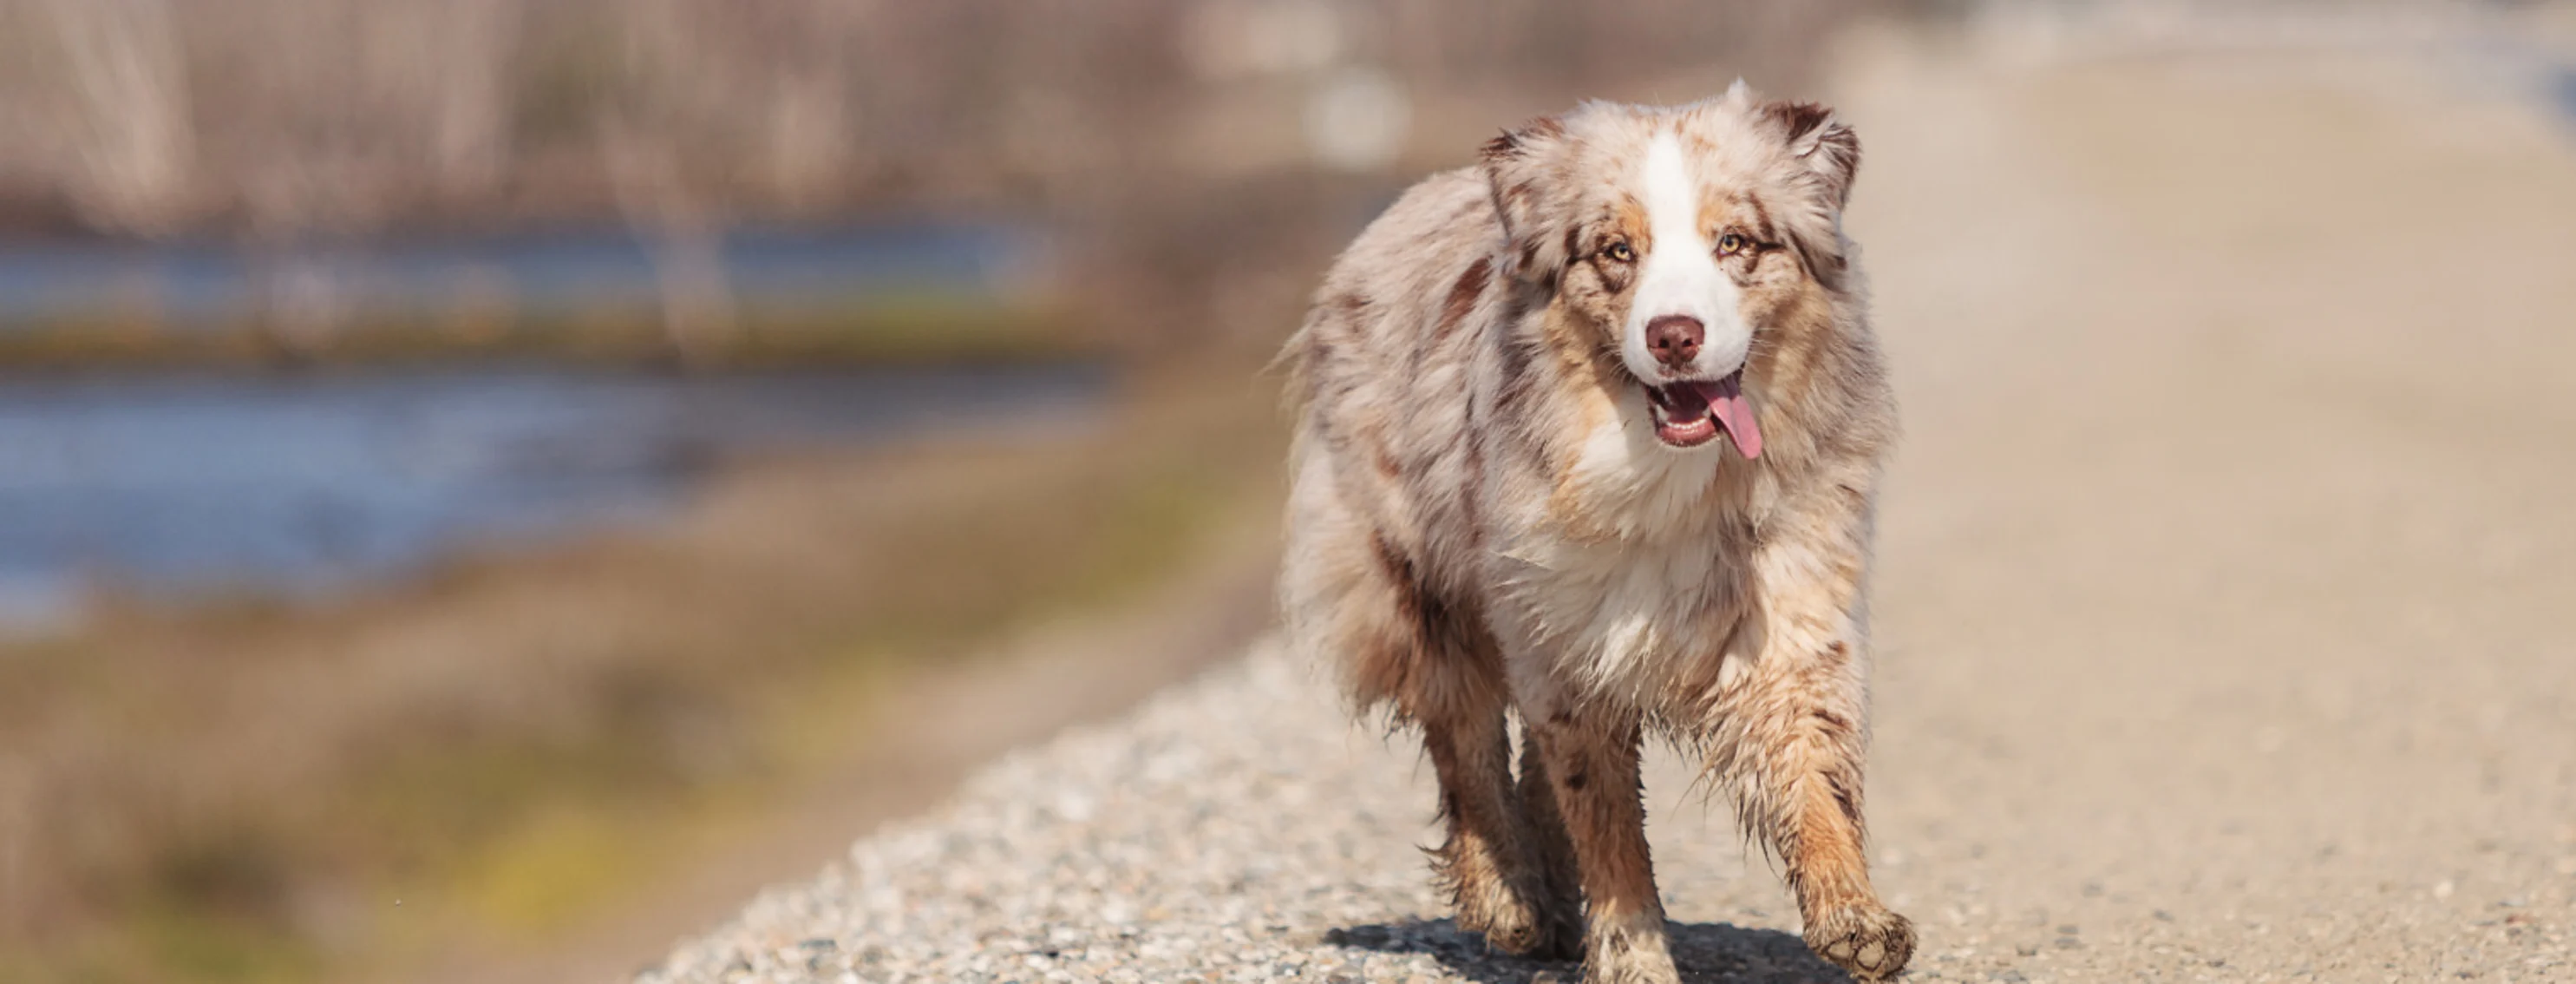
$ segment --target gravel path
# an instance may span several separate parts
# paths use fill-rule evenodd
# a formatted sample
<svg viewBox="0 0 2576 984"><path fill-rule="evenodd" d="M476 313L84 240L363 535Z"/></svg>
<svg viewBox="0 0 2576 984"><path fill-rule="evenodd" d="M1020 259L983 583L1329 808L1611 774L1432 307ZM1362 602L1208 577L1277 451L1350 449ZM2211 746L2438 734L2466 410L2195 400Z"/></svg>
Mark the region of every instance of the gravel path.
<svg viewBox="0 0 2576 984"><path fill-rule="evenodd" d="M2536 113L2457 97L2421 64L2329 55L2259 61L2226 55L2039 63L1864 36L1834 92L1869 147L1852 224L1869 257L1910 431L1883 517L1872 848L1882 890L1922 931L1915 981L2576 981L2576 654L2565 620L2576 595L2576 405L2567 402L2576 336L2576 145ZM681 948L643 981L1573 979L1578 967L1489 959L1445 922L1415 847L1432 839L1430 773L1409 747L1351 727L1303 669L1260 651L1110 724L1000 762L940 811L871 835L812 883L771 890L733 923ZM1652 834L1684 972L1701 981L1837 980L1796 943L1796 917L1775 876L1667 760L1648 779Z"/></svg>
<svg viewBox="0 0 2576 984"><path fill-rule="evenodd" d="M681 950L653 981L1125 980L1135 981L1311 979L1527 981L1548 965L1490 958L1441 918L1416 845L1427 839L1428 771L1398 744L1353 728L1309 672L1265 648L1236 665L1160 697L1121 724L1081 732L999 763L971 782L945 810L872 835L814 883L764 895L730 928ZM1694 810L1667 812L1668 888L1694 912L1738 924L1683 926L1679 940L1683 966L1770 980L1824 979L1830 972L1794 936L1794 913L1768 870L1748 866L1729 831L1703 828ZM1669 767L1658 778L1687 780Z"/></svg>

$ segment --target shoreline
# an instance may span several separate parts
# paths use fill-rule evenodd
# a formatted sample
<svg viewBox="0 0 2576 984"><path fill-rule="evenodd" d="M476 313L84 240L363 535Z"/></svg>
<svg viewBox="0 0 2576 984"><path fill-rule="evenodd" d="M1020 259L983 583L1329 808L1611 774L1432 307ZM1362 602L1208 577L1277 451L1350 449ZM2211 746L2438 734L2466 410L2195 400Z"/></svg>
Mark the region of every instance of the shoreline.
<svg viewBox="0 0 2576 984"><path fill-rule="evenodd" d="M850 764L876 742L850 724L917 708L916 694L1009 659L989 655L1091 613L1133 611L1173 584L1206 588L1209 551L1248 528L1267 536L1278 461L1266 395L1208 386L1176 371L1124 383L1097 425L1068 432L1039 421L969 438L750 464L692 496L680 517L651 531L451 564L416 582L309 613L264 606L184 611L121 609L74 637L8 645L0 676L0 850L23 859L0 928L13 936L0 975L14 979L202 977L410 979L463 952L533 953L663 892L658 859L729 856L737 836L838 787L858 805L822 808L834 840L869 810L870 768ZM1116 645L1091 649L1087 671L1124 684L1062 710L1103 714L1188 668ZM638 959L739 894L701 894L658 922ZM1177 630L1148 616L1125 616L1142 639Z"/></svg>

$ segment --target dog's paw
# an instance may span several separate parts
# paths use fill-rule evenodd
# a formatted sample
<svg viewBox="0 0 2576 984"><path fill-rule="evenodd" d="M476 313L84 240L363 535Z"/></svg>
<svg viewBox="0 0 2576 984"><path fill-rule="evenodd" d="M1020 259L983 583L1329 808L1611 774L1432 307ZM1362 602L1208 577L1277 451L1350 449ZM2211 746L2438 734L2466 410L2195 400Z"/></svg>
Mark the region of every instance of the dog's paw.
<svg viewBox="0 0 2576 984"><path fill-rule="evenodd" d="M1612 933L1596 935L1585 956L1584 984L1680 984L1679 973L1660 933Z"/></svg>
<svg viewBox="0 0 2576 984"><path fill-rule="evenodd" d="M1570 953L1572 946L1559 922L1533 900L1520 894L1500 889L1471 895L1462 892L1457 911L1457 924L1461 930L1480 933L1490 949L1506 954L1537 959L1557 959Z"/></svg>
<svg viewBox="0 0 2576 984"><path fill-rule="evenodd" d="M1838 966L1858 980L1868 982L1885 981L1904 971L1915 948L1915 933L1907 918L1877 905L1849 906L1835 910L1805 927L1804 940L1817 955Z"/></svg>

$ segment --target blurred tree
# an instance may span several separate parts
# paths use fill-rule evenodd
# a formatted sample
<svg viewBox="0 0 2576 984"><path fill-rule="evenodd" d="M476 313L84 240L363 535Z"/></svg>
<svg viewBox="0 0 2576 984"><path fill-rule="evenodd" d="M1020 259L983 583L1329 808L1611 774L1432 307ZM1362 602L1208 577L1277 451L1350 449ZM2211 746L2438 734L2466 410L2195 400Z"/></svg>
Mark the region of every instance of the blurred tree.
<svg viewBox="0 0 2576 984"><path fill-rule="evenodd" d="M65 90L72 107L70 128L81 167L65 177L69 196L101 229L136 235L168 234L181 225L195 161L194 137L178 27L166 0L50 0L47 5L58 33Z"/></svg>

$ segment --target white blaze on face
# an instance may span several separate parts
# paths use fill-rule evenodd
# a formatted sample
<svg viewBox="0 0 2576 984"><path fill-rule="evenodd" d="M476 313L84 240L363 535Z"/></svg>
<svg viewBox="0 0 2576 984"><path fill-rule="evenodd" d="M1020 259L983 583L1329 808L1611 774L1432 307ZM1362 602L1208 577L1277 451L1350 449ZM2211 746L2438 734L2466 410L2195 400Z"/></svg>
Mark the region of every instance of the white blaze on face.
<svg viewBox="0 0 2576 984"><path fill-rule="evenodd" d="M1738 369L1748 353L1751 334L1739 315L1739 290L1731 277L1719 267L1710 230L1701 228L1701 195L1676 134L1665 132L1653 137L1643 162L1639 192L1647 214L1650 242L1642 262L1635 297L1622 334L1622 357L1632 374L1651 383L1677 379L1714 379ZM1705 326L1706 335L1697 359L1684 370L1669 373L1647 348L1646 325L1667 314L1693 317Z"/></svg>

